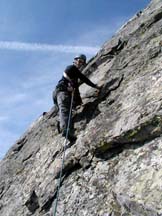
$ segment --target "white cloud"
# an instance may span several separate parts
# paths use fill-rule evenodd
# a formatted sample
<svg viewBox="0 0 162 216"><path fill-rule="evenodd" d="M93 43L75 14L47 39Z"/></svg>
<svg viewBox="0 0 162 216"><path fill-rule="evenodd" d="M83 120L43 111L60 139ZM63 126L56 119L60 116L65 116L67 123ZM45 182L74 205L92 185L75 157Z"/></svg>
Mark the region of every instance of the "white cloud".
<svg viewBox="0 0 162 216"><path fill-rule="evenodd" d="M15 41L0 41L0 49L14 50L21 51L41 51L59 52L68 53L77 53L77 52L81 53L94 54L98 51L99 51L99 47L84 46L80 46L64 45L56 45L48 44L34 43L30 43Z"/></svg>

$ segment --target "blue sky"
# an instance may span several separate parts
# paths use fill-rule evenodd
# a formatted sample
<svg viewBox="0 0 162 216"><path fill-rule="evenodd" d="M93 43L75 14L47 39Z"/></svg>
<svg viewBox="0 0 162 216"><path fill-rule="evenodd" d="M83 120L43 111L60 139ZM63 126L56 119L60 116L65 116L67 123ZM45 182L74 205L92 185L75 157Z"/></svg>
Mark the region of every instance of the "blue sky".
<svg viewBox="0 0 162 216"><path fill-rule="evenodd" d="M7 151L24 132L30 125L36 119L45 111L49 111L53 105L52 98L52 92L58 80L61 78L64 68L73 61L73 57L79 53L85 53L89 58L96 54L98 50L119 28L123 24L137 12L147 6L150 0L59 0L0 0L0 98L1 102L0 111L0 160L4 156Z"/></svg>

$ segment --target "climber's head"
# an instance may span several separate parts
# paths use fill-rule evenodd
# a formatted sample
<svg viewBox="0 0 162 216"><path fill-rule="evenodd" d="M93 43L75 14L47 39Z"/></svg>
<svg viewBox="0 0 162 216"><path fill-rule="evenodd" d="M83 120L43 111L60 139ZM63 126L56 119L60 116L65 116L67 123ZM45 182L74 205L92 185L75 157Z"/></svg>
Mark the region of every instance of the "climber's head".
<svg viewBox="0 0 162 216"><path fill-rule="evenodd" d="M80 54L76 56L75 56L74 60L74 64L79 68L80 68L84 65L86 64L86 56L84 54Z"/></svg>

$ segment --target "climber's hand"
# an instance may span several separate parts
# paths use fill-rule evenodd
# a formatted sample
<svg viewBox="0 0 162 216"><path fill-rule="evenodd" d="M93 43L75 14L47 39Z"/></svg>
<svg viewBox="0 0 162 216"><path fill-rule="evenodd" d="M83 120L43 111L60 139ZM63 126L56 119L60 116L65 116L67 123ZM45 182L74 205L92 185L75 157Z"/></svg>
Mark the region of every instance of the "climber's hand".
<svg viewBox="0 0 162 216"><path fill-rule="evenodd" d="M96 96L98 96L103 86L102 85L100 86L96 85L96 90L97 88L96 92Z"/></svg>
<svg viewBox="0 0 162 216"><path fill-rule="evenodd" d="M68 83L68 85L67 89L69 92L73 92L74 90L74 88L72 84L70 83Z"/></svg>
<svg viewBox="0 0 162 216"><path fill-rule="evenodd" d="M74 88L70 86L68 86L67 89L69 92L73 92L74 90Z"/></svg>

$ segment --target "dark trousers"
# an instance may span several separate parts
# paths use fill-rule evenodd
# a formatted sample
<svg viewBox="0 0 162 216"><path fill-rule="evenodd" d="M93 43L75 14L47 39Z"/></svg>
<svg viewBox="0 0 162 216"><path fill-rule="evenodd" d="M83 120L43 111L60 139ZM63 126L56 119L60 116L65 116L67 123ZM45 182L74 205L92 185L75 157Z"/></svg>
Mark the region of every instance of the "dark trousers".
<svg viewBox="0 0 162 216"><path fill-rule="evenodd" d="M59 116L60 128L63 132L63 130L67 129L68 124L68 120L70 111L71 97L71 93L67 91L57 91L59 92L54 92L53 95L54 102L56 106L57 106L59 111Z"/></svg>

